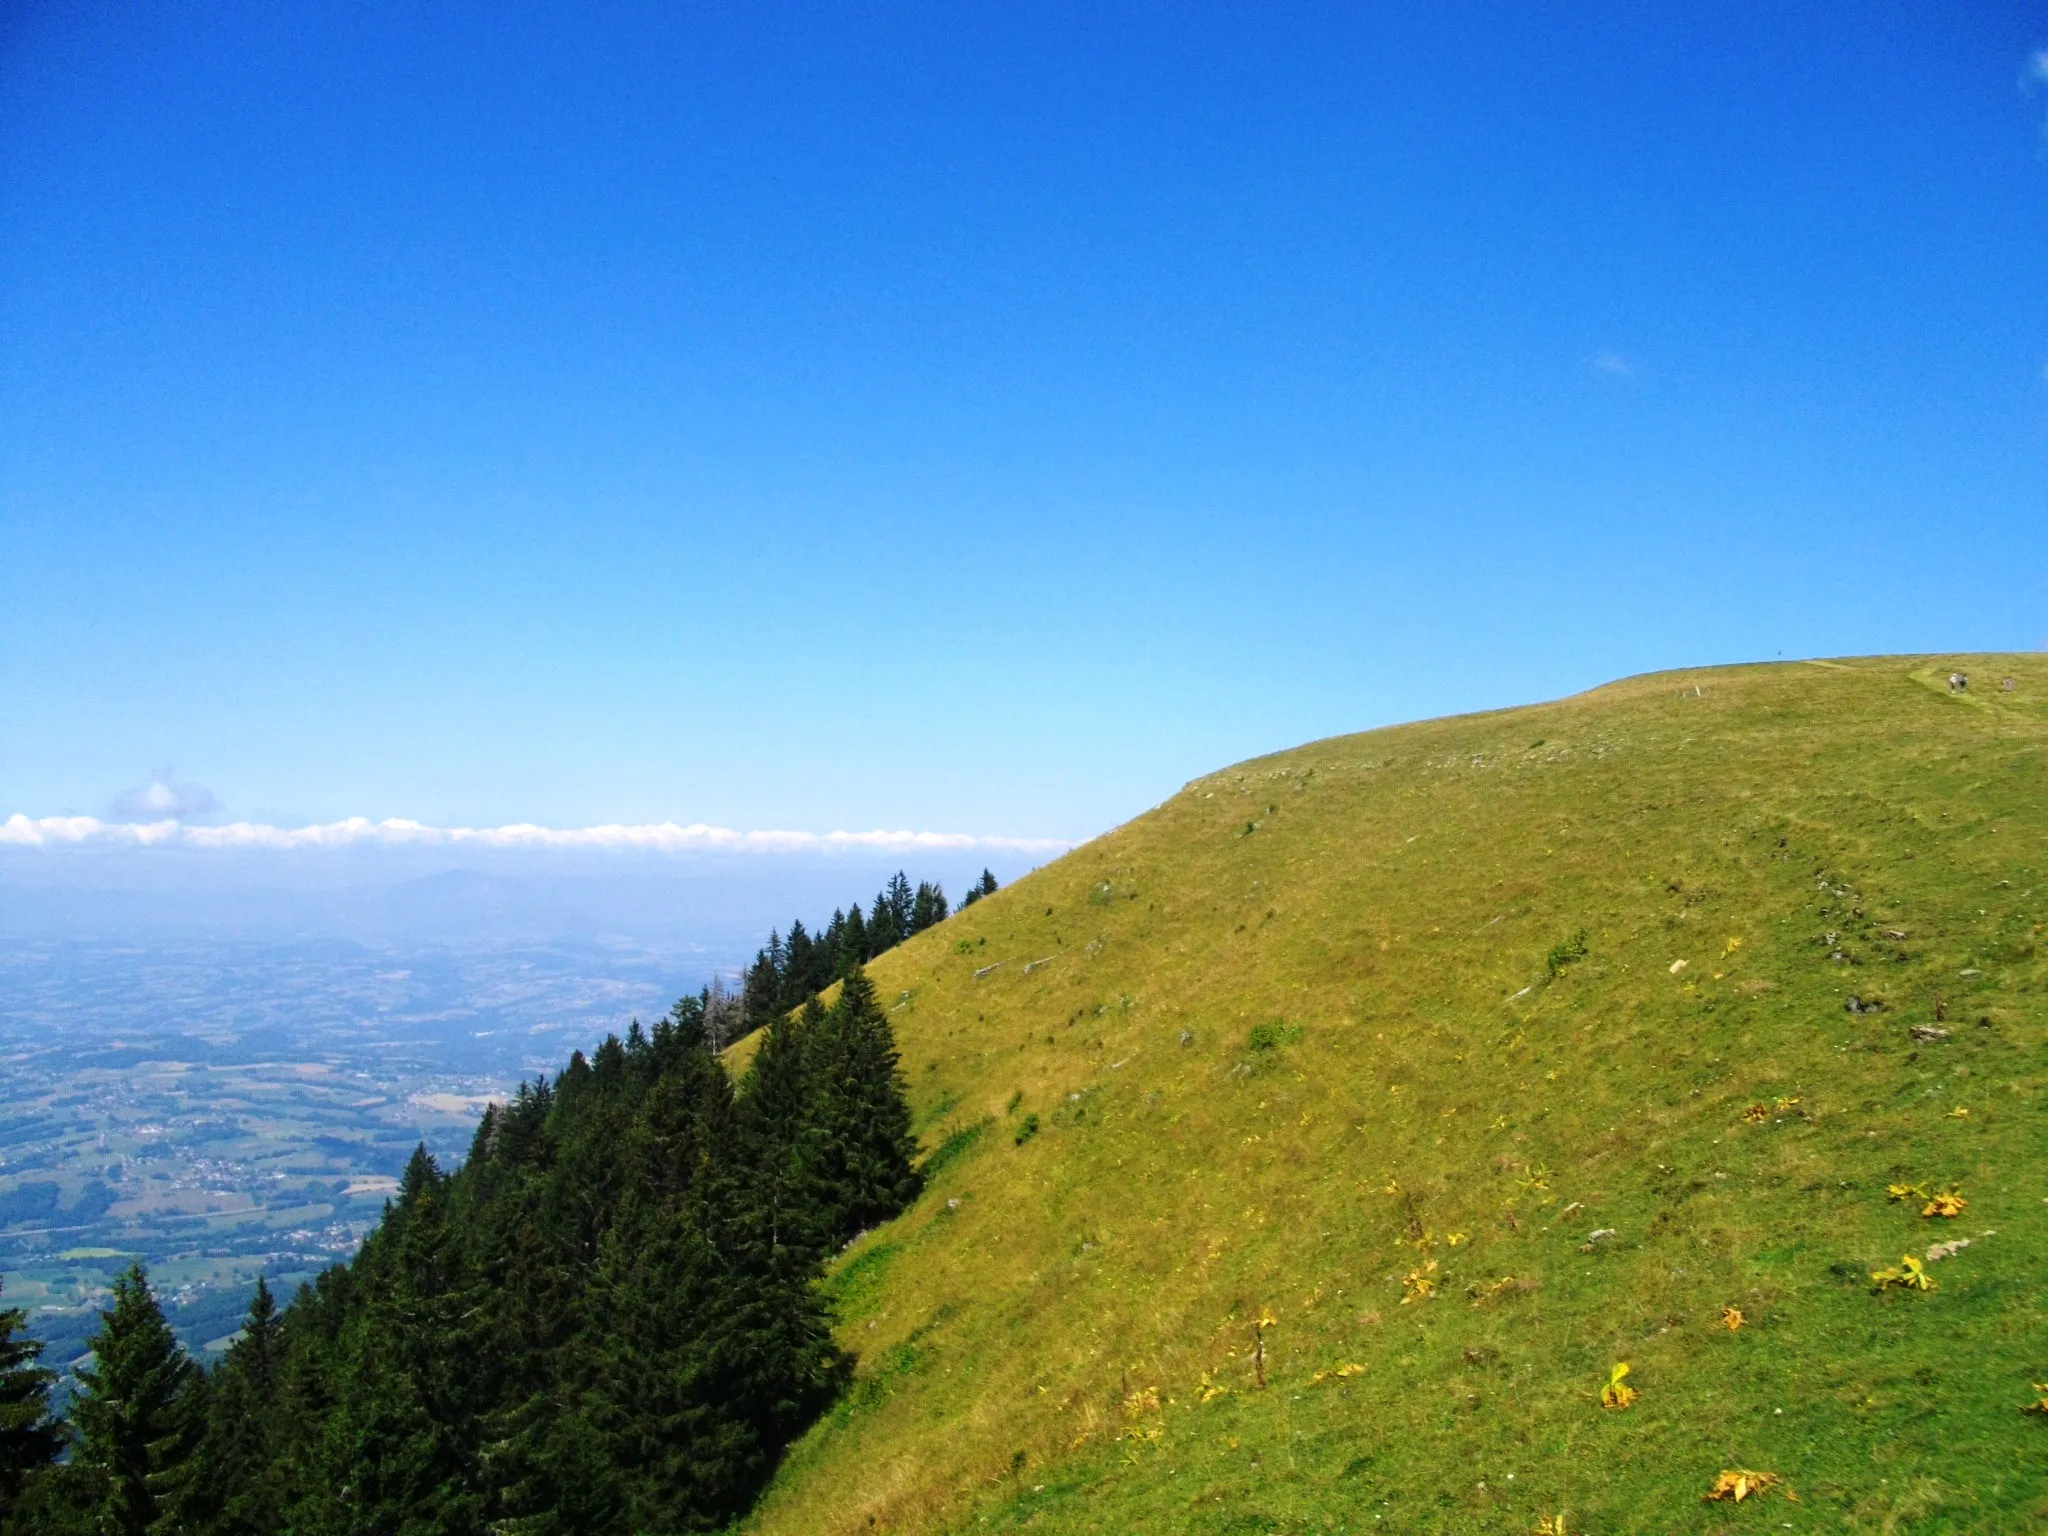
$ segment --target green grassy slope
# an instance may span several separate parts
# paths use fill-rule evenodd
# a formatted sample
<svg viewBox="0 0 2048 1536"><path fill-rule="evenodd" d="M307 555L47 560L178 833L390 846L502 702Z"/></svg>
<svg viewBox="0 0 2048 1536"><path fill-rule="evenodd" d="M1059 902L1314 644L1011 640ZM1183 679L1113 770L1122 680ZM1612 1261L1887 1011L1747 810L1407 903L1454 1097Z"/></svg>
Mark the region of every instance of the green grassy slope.
<svg viewBox="0 0 2048 1536"><path fill-rule="evenodd" d="M876 962L936 1168L918 1206L849 1250L834 1279L860 1379L843 1406L798 1446L749 1528L765 1534L894 1531L1530 1531L1565 1510L1570 1532L2021 1530L2048 1520L2048 1416L2022 1414L2048 1376L2048 1133L2048 973L2037 950L2048 902L2048 661L2019 656L1809 663L1641 677L1554 704L1336 738L1221 772ZM1873 1292L1870 1271L1962 1236L1972 1246L1927 1268L1936 1290ZM1774 1471L1799 1501L1703 1502L1719 1471ZM1952 1221L1886 1198L1888 1183L1957 1184L1969 1203ZM1622 1360L1640 1400L1604 1410L1598 1390ZM1972 693L1951 698L1941 681L1952 664L1971 671Z"/></svg>

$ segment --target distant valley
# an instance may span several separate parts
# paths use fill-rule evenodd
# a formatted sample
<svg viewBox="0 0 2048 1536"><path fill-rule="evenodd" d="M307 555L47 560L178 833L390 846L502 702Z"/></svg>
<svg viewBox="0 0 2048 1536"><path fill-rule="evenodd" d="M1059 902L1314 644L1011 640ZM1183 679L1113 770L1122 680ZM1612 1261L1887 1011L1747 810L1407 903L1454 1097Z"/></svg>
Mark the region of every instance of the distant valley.
<svg viewBox="0 0 2048 1536"><path fill-rule="evenodd" d="M422 1142L445 1163L461 1160L484 1104L635 1016L651 1019L740 955L629 943L450 945L409 949L332 940L231 942L154 937L135 944L19 939L0 954L0 1263L7 1302L25 1306L59 1364L78 1356L113 1275L136 1255L144 1259L188 1348L221 1343L237 1326L254 1275L267 1272L284 1294L317 1269L352 1252L378 1216L409 1153Z"/></svg>

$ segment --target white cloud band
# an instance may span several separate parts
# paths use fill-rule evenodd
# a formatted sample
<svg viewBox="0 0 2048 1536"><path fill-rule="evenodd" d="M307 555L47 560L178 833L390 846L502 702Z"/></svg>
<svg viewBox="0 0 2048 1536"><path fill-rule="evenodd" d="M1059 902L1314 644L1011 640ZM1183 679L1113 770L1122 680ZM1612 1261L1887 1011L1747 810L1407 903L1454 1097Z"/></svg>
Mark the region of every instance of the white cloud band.
<svg viewBox="0 0 2048 1536"><path fill-rule="evenodd" d="M697 823L610 824L583 828L553 828L521 823L492 828L436 827L405 819L374 821L363 817L293 828L245 822L213 826L189 825L173 819L143 822L110 822L87 816L31 818L18 812L0 823L0 847L68 847L95 843L147 847L284 850L379 846L464 847L493 849L610 850L671 853L723 851L802 852L986 849L1028 854L1057 854L1075 845L1065 840L908 831L829 832L743 831Z"/></svg>

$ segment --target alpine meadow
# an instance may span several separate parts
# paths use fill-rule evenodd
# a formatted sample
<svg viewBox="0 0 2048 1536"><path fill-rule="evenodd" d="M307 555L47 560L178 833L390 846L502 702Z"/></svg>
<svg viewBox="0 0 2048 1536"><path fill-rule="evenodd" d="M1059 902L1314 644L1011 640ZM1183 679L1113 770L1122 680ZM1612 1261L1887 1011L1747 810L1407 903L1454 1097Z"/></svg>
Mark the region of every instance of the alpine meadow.
<svg viewBox="0 0 2048 1536"><path fill-rule="evenodd" d="M927 1160L918 1205L852 1245L829 1279L841 1343L860 1356L851 1390L795 1448L747 1529L771 1536L866 1532L1414 1532L2019 1531L2048 1514L2048 1324L2040 1282L2048 1235L2040 938L2048 910L2048 663L2030 655L1764 665L1639 677L1556 703L1336 738L1225 770L878 960L871 972L899 1038Z"/></svg>

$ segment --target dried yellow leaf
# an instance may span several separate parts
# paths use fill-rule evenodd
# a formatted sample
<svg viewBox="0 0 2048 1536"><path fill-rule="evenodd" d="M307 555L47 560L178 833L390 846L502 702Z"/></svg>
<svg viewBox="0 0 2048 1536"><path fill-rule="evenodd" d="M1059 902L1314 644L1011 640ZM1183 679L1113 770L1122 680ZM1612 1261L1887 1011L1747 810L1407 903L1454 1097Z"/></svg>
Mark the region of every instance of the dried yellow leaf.
<svg viewBox="0 0 2048 1536"><path fill-rule="evenodd" d="M1745 1122L1753 1124L1760 1123L1769 1118L1770 1111L1763 1103L1752 1103L1743 1110L1743 1118Z"/></svg>
<svg viewBox="0 0 2048 1536"><path fill-rule="evenodd" d="M1960 1214L1968 1203L1957 1187L1952 1186L1947 1190L1931 1195L1921 1213L1923 1217L1933 1217L1952 1219Z"/></svg>
<svg viewBox="0 0 2048 1536"><path fill-rule="evenodd" d="M1742 1310L1733 1306L1724 1306L1721 1312L1721 1322L1726 1329L1731 1332L1738 1331L1744 1324L1746 1320Z"/></svg>
<svg viewBox="0 0 2048 1536"><path fill-rule="evenodd" d="M1416 1301L1429 1299L1434 1295L1438 1283L1433 1277L1438 1268L1437 1261L1431 1260L1426 1264L1410 1271L1403 1279L1404 1293L1401 1304L1406 1305Z"/></svg>
<svg viewBox="0 0 2048 1536"><path fill-rule="evenodd" d="M1703 1499L1709 1501L1741 1502L1750 1496L1758 1496L1773 1490L1781 1491L1785 1497L1796 1502L1796 1495L1788 1488L1783 1487L1782 1480L1777 1474L1743 1469L1722 1471Z"/></svg>

